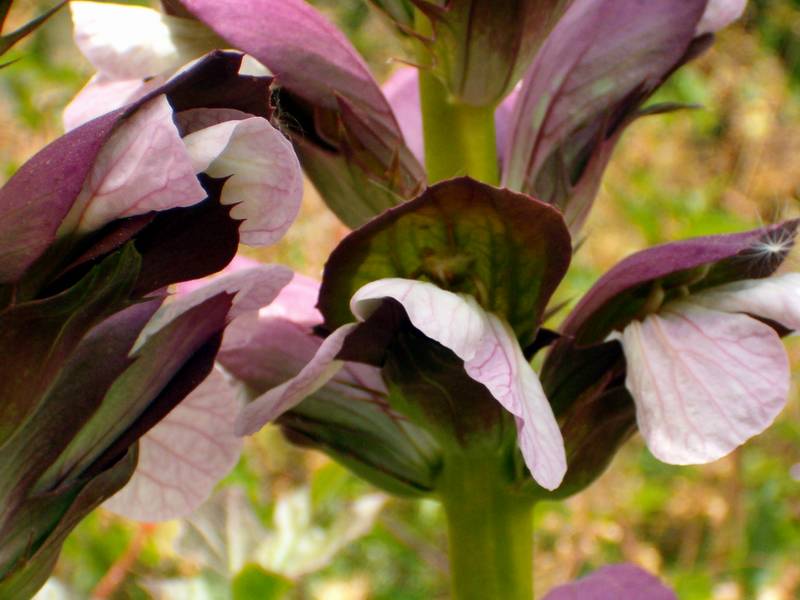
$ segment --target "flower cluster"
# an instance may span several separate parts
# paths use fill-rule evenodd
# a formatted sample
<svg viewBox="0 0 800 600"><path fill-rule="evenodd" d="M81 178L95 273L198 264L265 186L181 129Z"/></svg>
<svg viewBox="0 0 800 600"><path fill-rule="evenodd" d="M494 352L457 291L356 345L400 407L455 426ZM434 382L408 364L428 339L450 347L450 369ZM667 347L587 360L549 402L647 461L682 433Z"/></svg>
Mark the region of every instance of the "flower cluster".
<svg viewBox="0 0 800 600"><path fill-rule="evenodd" d="M646 103L673 72L700 54L745 8L742 0L523 0L502 6L482 0L373 0L414 48L416 67L400 68L382 90L346 38L303 0L169 0L164 13L141 7L82 1L71 2L76 42L98 72L64 112L67 134L25 164L0 192L0 347L10 359L0 365L0 446L4 459L0 472L0 592L36 589L71 527L97 503L142 520L168 519L194 510L239 457L241 439L274 420L298 444L321 448L376 485L400 495L446 495L463 464L492 462L492 484L522 504L576 493L594 480L637 426L652 454L670 464L696 464L716 460L768 427L787 402L790 372L780 337L800 327L800 274L777 272L795 241L796 220L744 233L684 241L645 250L622 261L598 281L554 332L543 327L616 143L635 119L676 108ZM332 211L353 230L330 255L320 284L282 268L234 257L238 246L276 243L295 219L302 191L301 166ZM574 584L577 591L620 581L670 597L658 582L624 565ZM468 176L478 162L495 181L481 182ZM539 375L530 363L546 347ZM480 135L466 127L485 117ZM567 587L549 597L569 597Z"/></svg>

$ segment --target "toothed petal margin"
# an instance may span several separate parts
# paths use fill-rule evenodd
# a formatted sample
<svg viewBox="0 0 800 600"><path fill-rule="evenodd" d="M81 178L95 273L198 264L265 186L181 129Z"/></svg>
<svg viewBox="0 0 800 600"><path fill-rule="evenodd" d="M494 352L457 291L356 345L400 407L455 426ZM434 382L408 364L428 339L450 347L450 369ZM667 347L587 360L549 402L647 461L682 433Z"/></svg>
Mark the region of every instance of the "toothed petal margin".
<svg viewBox="0 0 800 600"><path fill-rule="evenodd" d="M221 203L233 206L230 217L244 221L239 229L242 242L249 245L269 245L279 240L286 232L298 213L303 193L303 181L299 162L289 141L265 119L255 117L247 119L220 123L187 135L183 140L197 172L206 172L210 177L221 178L230 177L223 187Z"/></svg>

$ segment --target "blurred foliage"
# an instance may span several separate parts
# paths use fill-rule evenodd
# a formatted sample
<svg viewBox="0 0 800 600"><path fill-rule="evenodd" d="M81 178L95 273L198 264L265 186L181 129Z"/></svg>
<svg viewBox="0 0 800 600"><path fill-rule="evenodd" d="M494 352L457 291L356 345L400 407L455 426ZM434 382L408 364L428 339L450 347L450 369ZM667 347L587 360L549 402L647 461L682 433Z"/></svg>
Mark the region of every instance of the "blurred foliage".
<svg viewBox="0 0 800 600"><path fill-rule="evenodd" d="M613 160L584 243L557 298L574 302L604 270L626 255L651 244L694 235L735 231L797 213L800 185L800 0L751 0L745 20L721 34L715 47L701 60L676 75L656 99L702 104L704 108L644 119L628 132ZM638 439L628 444L598 483L566 503L541 505L536 512L536 584L538 593L608 562L630 560L666 577L684 600L790 600L800 595L800 406L795 396L774 427L727 458L705 467L677 468L654 461ZM229 583L179 552L180 524L144 525L131 523L99 510L80 525L66 543L53 583L42 597L136 599L152 597L153 582L208 576L210 597L314 599L428 600L448 597L443 514L436 503L390 500L372 530L315 573L285 577L252 562ZM19 61L0 72L0 181L8 177L21 163L60 132L60 110L92 73L71 43L68 13L64 11L6 56ZM241 488L264 529L274 528L277 504L303 488L309 490L311 527L324 533L350 502L374 491L324 456L290 447L273 428L248 440L243 460L221 486ZM284 262L309 275L318 275L328 252L346 231L324 208L309 187L301 219L281 244L256 255L264 260ZM345 29L381 79L393 68L393 58L403 58L401 46L390 41L390 28L360 0L317 0L313 1ZM20 25L50 4L44 1L17 0L7 26ZM800 342L787 340L796 370L800 373Z"/></svg>

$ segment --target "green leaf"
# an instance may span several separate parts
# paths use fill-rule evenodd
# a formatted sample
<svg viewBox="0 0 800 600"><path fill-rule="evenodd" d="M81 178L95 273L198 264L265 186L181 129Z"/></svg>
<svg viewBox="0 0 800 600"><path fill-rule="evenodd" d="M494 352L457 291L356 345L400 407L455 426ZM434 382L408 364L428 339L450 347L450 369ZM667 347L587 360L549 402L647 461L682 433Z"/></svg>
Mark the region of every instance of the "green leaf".
<svg viewBox="0 0 800 600"><path fill-rule="evenodd" d="M232 594L233 600L280 600L287 597L288 593L294 586L292 581L280 575L269 572L257 565L252 563L245 566L236 576L232 582Z"/></svg>
<svg viewBox="0 0 800 600"><path fill-rule="evenodd" d="M350 297L363 285L379 279L393 277L430 281L449 291L472 295L487 310L501 316L509 322L524 346L532 342L549 298L565 273L571 257L570 237L559 211L528 196L486 185L468 178L457 178L430 187L418 198L386 212L345 238L332 254L325 268L319 304L326 326L332 329L354 320L349 308Z"/></svg>
<svg viewBox="0 0 800 600"><path fill-rule="evenodd" d="M62 0L52 8L27 23L18 29L6 35L0 35L0 56L6 52L19 41L35 30L40 26L63 6L67 0ZM0 0L0 29L1 29L11 5L11 0Z"/></svg>

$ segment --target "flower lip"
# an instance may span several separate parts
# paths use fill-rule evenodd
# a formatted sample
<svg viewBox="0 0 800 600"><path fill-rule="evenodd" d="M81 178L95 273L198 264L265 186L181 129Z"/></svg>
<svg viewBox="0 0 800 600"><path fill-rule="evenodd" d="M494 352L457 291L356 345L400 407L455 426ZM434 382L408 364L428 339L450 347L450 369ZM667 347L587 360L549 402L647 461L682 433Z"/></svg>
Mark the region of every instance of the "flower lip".
<svg viewBox="0 0 800 600"><path fill-rule="evenodd" d="M650 451L659 459L670 464L703 464L719 459L768 427L785 406L788 396L790 377L788 358L779 337L773 328L747 315L708 308L696 303L690 298L669 303L658 313L649 316L642 321L633 321L625 327L621 339L627 365L626 385L636 404L637 423ZM793 297L800 295L800 286L793 285ZM769 280L758 280L762 285Z"/></svg>
<svg viewBox="0 0 800 600"><path fill-rule="evenodd" d="M367 319L382 306L385 299L390 298L401 304L413 326L427 337L446 347L464 362L464 371L469 378L483 385L499 404L515 418L519 446L526 464L534 478L542 487L552 490L559 486L566 472L566 459L561 433L536 375L523 354L516 337L510 326L497 316L486 311L470 296L446 291L431 283L396 278L375 281L364 286L356 292L351 301L352 311L359 320ZM250 434L299 404L306 397L321 388L344 364L340 356L345 341L359 327L355 322L340 327L324 340L313 359L293 378L270 390L245 407L237 420L236 427L239 434Z"/></svg>

